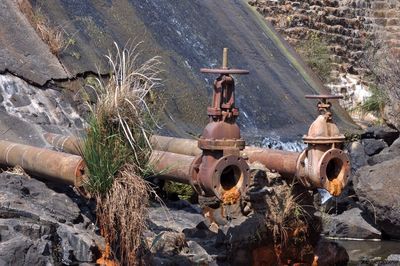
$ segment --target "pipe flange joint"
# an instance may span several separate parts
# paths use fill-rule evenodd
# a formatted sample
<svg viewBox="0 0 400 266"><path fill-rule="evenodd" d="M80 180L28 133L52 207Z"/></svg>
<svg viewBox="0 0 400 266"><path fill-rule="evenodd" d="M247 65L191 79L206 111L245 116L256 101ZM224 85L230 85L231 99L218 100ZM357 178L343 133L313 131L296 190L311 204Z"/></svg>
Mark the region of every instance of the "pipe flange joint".
<svg viewBox="0 0 400 266"><path fill-rule="evenodd" d="M229 155L221 157L216 163L213 172L212 179L213 191L218 198L224 202L234 200L235 196L240 197L240 195L245 195L248 185L250 173L250 169L247 163L242 157L233 155Z"/></svg>
<svg viewBox="0 0 400 266"><path fill-rule="evenodd" d="M350 160L347 154L342 150L336 148L332 148L325 152L321 158L317 166L319 170L320 176L320 181L322 185L322 188L326 189L331 195L336 196L340 195L343 189L347 183L350 173L351 168L350 165Z"/></svg>

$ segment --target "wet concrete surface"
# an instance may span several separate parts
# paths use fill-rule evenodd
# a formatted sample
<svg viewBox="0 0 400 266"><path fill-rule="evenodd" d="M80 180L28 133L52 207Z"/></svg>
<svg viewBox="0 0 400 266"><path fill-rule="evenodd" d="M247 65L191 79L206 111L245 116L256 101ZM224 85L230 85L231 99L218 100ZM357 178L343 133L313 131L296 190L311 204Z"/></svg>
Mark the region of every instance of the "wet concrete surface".
<svg viewBox="0 0 400 266"><path fill-rule="evenodd" d="M33 10L48 19L49 26L63 29L68 46L59 53L59 60L70 76L85 75L98 72L108 73L105 55L114 48L114 41L122 46L129 40L133 42L144 41L141 52L144 58L159 54L163 63L163 88L158 89L158 93L163 94L167 102L163 122L165 134L187 137L189 133L195 135L200 133L207 120L206 110L212 90L211 86L215 76L199 73L201 67L220 67L222 47L229 47L229 65L251 70L248 76L236 76L237 92L237 104L241 111L239 119L243 134L248 140L279 136L283 142L300 139L316 116L315 102L304 99L304 94L326 93L321 84L297 56L256 11L243 0L228 1L196 0L192 1L164 0L149 1L143 0L103 1L80 1L58 0L47 1L31 0ZM339 106L336 110L336 119L341 128L349 130L354 127L350 118ZM34 57L34 65L42 66L42 58L53 58L48 51L48 56ZM4 45L4 51L12 51L16 40L9 38L10 42ZM66 77L49 73L47 79L58 79ZM12 32L13 25L8 25L8 31ZM16 71L18 75L23 76L25 72ZM25 22L21 28L28 27ZM8 69L7 62L3 69Z"/></svg>

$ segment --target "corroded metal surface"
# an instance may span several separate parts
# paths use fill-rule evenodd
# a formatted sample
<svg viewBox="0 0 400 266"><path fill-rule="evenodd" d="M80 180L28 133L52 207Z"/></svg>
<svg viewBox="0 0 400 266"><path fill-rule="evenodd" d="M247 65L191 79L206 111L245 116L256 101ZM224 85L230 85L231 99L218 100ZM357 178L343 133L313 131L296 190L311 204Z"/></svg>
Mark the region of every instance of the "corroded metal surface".
<svg viewBox="0 0 400 266"><path fill-rule="evenodd" d="M345 140L345 136L339 132L338 128L332 119L331 104L328 99L339 99L343 96L335 95L307 95L306 98L315 99L319 99L317 107L320 114L317 118L311 125L309 129L308 134L303 137L304 142L308 144L307 149L302 152L297 163L297 177L305 186L323 188L327 190L331 195L336 196L340 195L342 190L347 183L350 173L350 161L348 155L341 149Z"/></svg>
<svg viewBox="0 0 400 266"><path fill-rule="evenodd" d="M83 141L73 136L66 136L58 134L46 132L43 135L47 142L55 148L64 152L77 155L81 155L82 153Z"/></svg>
<svg viewBox="0 0 400 266"><path fill-rule="evenodd" d="M201 72L219 74L214 83L212 105L206 109L209 117L209 122L204 129L201 136L198 141L198 146L202 151L195 164L192 171L194 183L202 196L216 196L221 200L228 198L223 196L234 188L239 194L244 195L247 185L249 177L249 168L245 160L241 156L239 152L245 148L245 143L240 134L240 129L236 122L239 112L235 105L235 85L233 77L229 74L247 74L248 70L228 69L228 48L223 48L223 63L221 68L217 69L201 69Z"/></svg>
<svg viewBox="0 0 400 266"><path fill-rule="evenodd" d="M80 156L59 152L49 150L21 144L0 140L0 164L4 166L21 166L25 171L38 176L80 187L82 184L85 172L85 165L83 160Z"/></svg>
<svg viewBox="0 0 400 266"><path fill-rule="evenodd" d="M155 135L153 135L150 140L153 149L155 150L166 151L174 153L189 155L194 156L200 155L202 151L199 147L198 149L198 144L196 140L192 139L187 139L170 137Z"/></svg>
<svg viewBox="0 0 400 266"><path fill-rule="evenodd" d="M287 151L275 150L262 148L252 147L247 147L244 151L244 156L248 157L250 163L257 162L261 163L270 170L278 172L283 176L292 176L296 175L297 167L297 161L300 153Z"/></svg>
<svg viewBox="0 0 400 266"><path fill-rule="evenodd" d="M154 150L150 156L149 163L158 177L182 183L189 184L193 183L191 175L191 168L195 158L194 156L180 154L162 151L158 151Z"/></svg>

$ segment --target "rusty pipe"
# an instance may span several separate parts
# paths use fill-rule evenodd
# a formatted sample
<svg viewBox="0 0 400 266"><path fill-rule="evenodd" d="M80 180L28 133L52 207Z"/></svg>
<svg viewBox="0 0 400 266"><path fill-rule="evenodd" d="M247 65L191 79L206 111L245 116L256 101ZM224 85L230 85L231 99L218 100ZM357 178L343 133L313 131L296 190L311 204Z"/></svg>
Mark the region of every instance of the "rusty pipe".
<svg viewBox="0 0 400 266"><path fill-rule="evenodd" d="M187 184L192 184L191 169L192 164L195 158L194 156L180 154L162 151L153 150L149 160L150 165L160 178Z"/></svg>
<svg viewBox="0 0 400 266"><path fill-rule="evenodd" d="M287 151L268 149L261 148L255 147L246 147L242 154L245 157L247 157L250 163L259 162L265 165L269 169L273 171L279 172L283 176L292 176L296 174L297 170L297 161L300 153Z"/></svg>
<svg viewBox="0 0 400 266"><path fill-rule="evenodd" d="M314 143L301 153L268 149L253 147L246 147L241 153L242 157L247 157L250 163L258 161L271 170L275 170L285 177L294 176L305 186L311 188L321 188L325 189L334 196L338 196L346 184L349 177L350 165L349 159L345 152L331 145L321 144L315 145ZM152 144L159 149L165 149L165 151L172 151L182 153L200 154L202 151L194 146L198 143L194 140L190 140L168 137L163 137L154 135L152 139Z"/></svg>
<svg viewBox="0 0 400 266"><path fill-rule="evenodd" d="M43 136L48 143L58 150L63 151L67 153L78 155L82 154L83 141L73 136L66 136L59 134L51 133L47 132L43 134Z"/></svg>
<svg viewBox="0 0 400 266"><path fill-rule="evenodd" d="M349 175L349 160L345 153L339 149L331 149L327 147L320 151L320 145L309 145L311 146L301 153L253 147L246 147L241 153L242 156L248 159L250 163L259 162L269 169L278 171L283 177L296 176L301 183L307 187L314 188L324 188L330 193L335 196L339 195L347 182ZM198 146L198 142L195 140L153 135L151 139L151 143L154 149L167 152L172 154L167 158L173 158L174 154L178 154L192 156L198 156L203 152ZM165 177L171 179L178 178L177 182L188 183L187 178L177 177L173 177L175 169ZM160 171L177 164L171 159L166 168L159 167ZM78 142L79 140L73 137L68 137L71 142ZM179 163L180 157L176 157Z"/></svg>
<svg viewBox="0 0 400 266"><path fill-rule="evenodd" d="M166 151L174 153L189 155L194 156L201 155L202 151L198 146L198 144L197 140L192 139L188 139L169 137L161 136L157 135L153 135L150 140L153 149L155 150Z"/></svg>
<svg viewBox="0 0 400 266"><path fill-rule="evenodd" d="M297 167L296 163L300 153L294 152L277 150L248 146L242 152L242 156L249 159L250 164L257 161L265 165L268 169L277 171L283 175L296 175ZM198 144L196 140L178 138L153 135L151 139L152 147L157 150L165 151L182 154L198 156L202 152L200 148L198 148Z"/></svg>
<svg viewBox="0 0 400 266"><path fill-rule="evenodd" d="M234 156L225 156L216 161L217 162L210 167L211 170L207 178L203 178L197 174L203 158L200 156L192 156L162 151L153 150L149 160L149 163L156 173L156 176L160 178L192 185L192 186L199 195L216 196L222 200L224 200L234 192L240 195L240 191L243 186L248 187L245 183L245 173L240 170L243 166L243 160L239 160Z"/></svg>
<svg viewBox="0 0 400 266"><path fill-rule="evenodd" d="M79 187L82 183L84 177L85 165L83 159L79 156L45 149L21 144L0 140L0 164L4 166L9 166L13 167L19 165L27 172L47 179L65 183Z"/></svg>

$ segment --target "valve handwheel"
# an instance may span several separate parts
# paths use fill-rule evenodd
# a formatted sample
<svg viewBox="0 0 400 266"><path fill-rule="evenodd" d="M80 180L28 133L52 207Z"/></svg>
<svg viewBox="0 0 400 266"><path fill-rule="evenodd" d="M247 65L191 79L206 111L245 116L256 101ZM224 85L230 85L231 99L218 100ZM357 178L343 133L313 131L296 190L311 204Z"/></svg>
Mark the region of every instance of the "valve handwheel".
<svg viewBox="0 0 400 266"><path fill-rule="evenodd" d="M319 99L323 100L334 99L343 99L343 96L341 95L332 95L322 94L320 95L306 95L305 98L310 99Z"/></svg>
<svg viewBox="0 0 400 266"><path fill-rule="evenodd" d="M225 75L234 74L249 74L249 71L244 69L234 69L228 68L228 48L223 48L223 63L221 68L214 69L206 68L202 68L201 67L200 72L204 73L217 74Z"/></svg>

